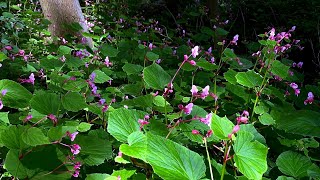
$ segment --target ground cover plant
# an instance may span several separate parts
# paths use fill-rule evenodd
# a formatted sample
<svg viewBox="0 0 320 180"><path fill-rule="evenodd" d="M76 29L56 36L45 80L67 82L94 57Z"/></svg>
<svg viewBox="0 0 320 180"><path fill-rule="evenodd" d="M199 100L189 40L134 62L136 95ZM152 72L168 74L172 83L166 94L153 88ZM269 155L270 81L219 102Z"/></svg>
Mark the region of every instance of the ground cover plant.
<svg viewBox="0 0 320 180"><path fill-rule="evenodd" d="M132 14L127 9L130 3L123 1L93 2L86 1L87 5L83 9L89 29L82 35L93 40L93 49L74 36L51 37L47 26L51 23L42 16L38 1L29 2L12 1L0 3L0 27L1 31L0 54L0 169L1 179L86 179L91 180L110 179L193 179L277 179L281 180L302 179L320 179L319 156L320 119L319 104L320 91L318 82L311 84L304 84L303 62L293 62L288 54L293 51L299 51L303 48L295 37L296 25L281 31L274 26L258 34L259 41L247 44L248 52L237 55L237 47L242 44L241 35L228 33L228 20L214 20L215 26L196 24L196 28L190 24L206 14L206 9L200 3L190 7L193 13L181 15L174 22L181 25L176 28L164 26L161 21L144 17L143 12ZM76 31L80 30L79 24L73 24L69 27Z"/></svg>

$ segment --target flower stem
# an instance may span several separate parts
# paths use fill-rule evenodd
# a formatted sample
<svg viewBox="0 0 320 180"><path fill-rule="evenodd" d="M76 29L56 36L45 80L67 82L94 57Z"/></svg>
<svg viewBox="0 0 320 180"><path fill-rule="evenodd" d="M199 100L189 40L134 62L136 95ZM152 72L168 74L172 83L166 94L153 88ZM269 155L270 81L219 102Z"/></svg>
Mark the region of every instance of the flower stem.
<svg viewBox="0 0 320 180"><path fill-rule="evenodd" d="M205 145L207 156L207 158L209 165L210 172L211 180L214 180L213 175L213 173L211 163L210 157L208 149L206 137L203 138Z"/></svg>
<svg viewBox="0 0 320 180"><path fill-rule="evenodd" d="M228 150L229 146L228 147L228 142L226 142L225 150L224 153L223 162L223 166L221 172L221 176L220 180L223 180L224 179L224 175L226 171L226 167L227 159Z"/></svg>

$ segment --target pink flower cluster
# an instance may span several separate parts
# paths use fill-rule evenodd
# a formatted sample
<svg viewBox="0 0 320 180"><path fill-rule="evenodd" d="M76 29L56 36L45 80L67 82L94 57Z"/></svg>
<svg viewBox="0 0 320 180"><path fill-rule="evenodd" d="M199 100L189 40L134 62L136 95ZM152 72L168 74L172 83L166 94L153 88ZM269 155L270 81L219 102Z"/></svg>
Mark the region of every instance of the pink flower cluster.
<svg viewBox="0 0 320 180"><path fill-rule="evenodd" d="M245 110L244 110L241 115L236 118L237 123L234 127L232 131L228 136L228 138L232 138L232 135L236 133L240 130L240 125L241 123L246 124L248 123L249 112Z"/></svg>
<svg viewBox="0 0 320 180"><path fill-rule="evenodd" d="M203 99L204 99L209 95L209 91L210 87L208 84L205 88L203 88L201 93L199 93L197 87L194 85L192 85L192 89L189 91L191 92L193 97L197 97L197 98L199 97Z"/></svg>
<svg viewBox="0 0 320 180"><path fill-rule="evenodd" d="M34 85L35 79L34 75L35 74L31 73L28 79L20 79L18 80L22 83L32 83L30 84Z"/></svg>
<svg viewBox="0 0 320 180"><path fill-rule="evenodd" d="M290 83L290 85L289 85L294 91L296 96L298 96L300 93L300 89L298 89L298 85L295 83Z"/></svg>
<svg viewBox="0 0 320 180"><path fill-rule="evenodd" d="M140 125L140 130L142 130L143 126L144 126L150 123L148 120L150 119L150 116L149 115L145 115L144 118L145 119L139 119L138 122Z"/></svg>
<svg viewBox="0 0 320 180"><path fill-rule="evenodd" d="M187 104L186 106L184 106L181 104L178 105L178 108L183 111L186 115L189 115L191 112L194 105L193 103L191 103Z"/></svg>
<svg viewBox="0 0 320 180"><path fill-rule="evenodd" d="M308 92L308 96L306 100L304 102L305 105L309 104L307 103L312 104L314 100L314 96L312 92Z"/></svg>
<svg viewBox="0 0 320 180"><path fill-rule="evenodd" d="M2 101L2 97L5 96L8 90L7 89L3 89L1 92L0 105L0 111L4 106Z"/></svg>

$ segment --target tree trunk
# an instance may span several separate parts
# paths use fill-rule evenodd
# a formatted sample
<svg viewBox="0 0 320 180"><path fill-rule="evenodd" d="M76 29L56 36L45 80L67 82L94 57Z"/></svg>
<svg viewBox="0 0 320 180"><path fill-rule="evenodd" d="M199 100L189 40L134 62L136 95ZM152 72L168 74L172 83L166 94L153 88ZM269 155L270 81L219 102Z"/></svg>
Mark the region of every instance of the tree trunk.
<svg viewBox="0 0 320 180"><path fill-rule="evenodd" d="M69 34L77 35L81 40L82 36L80 32L73 33L68 29L66 25L70 24L75 22L80 24L83 30L83 32L87 32L88 31L88 27L83 16L80 4L78 0L40 0L40 4L44 15L52 24L49 25L49 31L51 32L52 36L64 37L64 35ZM90 38L86 38L86 44L90 47L92 48L93 44L92 43L92 39Z"/></svg>

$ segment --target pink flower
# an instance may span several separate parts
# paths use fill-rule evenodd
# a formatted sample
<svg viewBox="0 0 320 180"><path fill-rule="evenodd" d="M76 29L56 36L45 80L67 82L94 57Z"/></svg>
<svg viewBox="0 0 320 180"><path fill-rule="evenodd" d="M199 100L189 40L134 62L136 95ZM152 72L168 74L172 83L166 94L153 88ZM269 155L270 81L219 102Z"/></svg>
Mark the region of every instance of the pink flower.
<svg viewBox="0 0 320 180"><path fill-rule="evenodd" d="M297 65L298 68L302 68L303 64L303 62L299 62Z"/></svg>
<svg viewBox="0 0 320 180"><path fill-rule="evenodd" d="M297 96L300 94L300 89L294 89L296 97Z"/></svg>
<svg viewBox="0 0 320 180"><path fill-rule="evenodd" d="M211 57L210 61L212 64L215 63L215 58L213 57Z"/></svg>
<svg viewBox="0 0 320 180"><path fill-rule="evenodd" d="M119 158L120 156L121 158L123 154L120 150L118 153Z"/></svg>
<svg viewBox="0 0 320 180"><path fill-rule="evenodd" d="M28 114L24 120L24 122L26 122L30 121L33 117L30 113L29 116Z"/></svg>
<svg viewBox="0 0 320 180"><path fill-rule="evenodd" d="M20 82L23 83L30 83L34 85L35 80L34 75L32 72L29 77L29 79L20 79Z"/></svg>
<svg viewBox="0 0 320 180"><path fill-rule="evenodd" d="M275 29L273 27L270 31L269 39L272 40L276 39L274 38L275 34Z"/></svg>
<svg viewBox="0 0 320 180"><path fill-rule="evenodd" d="M92 72L89 78L91 82L92 80L92 83L95 79L96 75L96 73Z"/></svg>
<svg viewBox="0 0 320 180"><path fill-rule="evenodd" d="M23 56L24 56L25 52L24 50L19 50L18 55Z"/></svg>
<svg viewBox="0 0 320 180"><path fill-rule="evenodd" d="M48 117L46 118L49 118L54 124L55 125L56 125L58 120L57 119L55 115L51 114L50 114L46 116Z"/></svg>
<svg viewBox="0 0 320 180"><path fill-rule="evenodd" d="M149 120L150 118L150 116L149 115L145 115L144 118L145 120Z"/></svg>
<svg viewBox="0 0 320 180"><path fill-rule="evenodd" d="M240 116L236 118L236 119L239 125L240 122L246 124L248 123L248 117Z"/></svg>
<svg viewBox="0 0 320 180"><path fill-rule="evenodd" d="M307 105L307 103L312 104L314 100L314 96L312 92L309 92L308 95L307 99L304 101L304 104Z"/></svg>
<svg viewBox="0 0 320 180"><path fill-rule="evenodd" d="M109 61L109 57L108 56L105 58L105 62L104 63L107 67L112 66L112 62Z"/></svg>
<svg viewBox="0 0 320 180"><path fill-rule="evenodd" d="M192 134L196 135L200 133L199 132L198 130L192 130Z"/></svg>
<svg viewBox="0 0 320 180"><path fill-rule="evenodd" d="M240 129L240 127L241 126L238 125L234 126L234 127L232 131L232 135L233 134L237 133Z"/></svg>
<svg viewBox="0 0 320 180"><path fill-rule="evenodd" d="M76 170L81 168L81 163L80 162L76 162L74 165L74 169Z"/></svg>
<svg viewBox="0 0 320 180"><path fill-rule="evenodd" d="M12 46L8 46L10 45L6 46L5 45L5 49L8 51L11 51L13 49Z"/></svg>
<svg viewBox="0 0 320 180"><path fill-rule="evenodd" d="M66 59L64 55L63 56L59 58L62 62L65 62Z"/></svg>
<svg viewBox="0 0 320 180"><path fill-rule="evenodd" d="M242 114L243 115L247 117L249 116L249 112L245 110L244 110Z"/></svg>
<svg viewBox="0 0 320 180"><path fill-rule="evenodd" d="M199 52L199 46L194 46L196 47L192 48L192 54L190 54L194 57L192 58L197 58L195 57L199 55L199 54L198 50Z"/></svg>
<svg viewBox="0 0 320 180"><path fill-rule="evenodd" d="M106 112L108 110L109 106L108 105L104 105L102 111L102 112Z"/></svg>
<svg viewBox="0 0 320 180"><path fill-rule="evenodd" d="M197 95L198 91L197 87L194 85L192 85L192 89L190 90L192 94L192 96L193 96Z"/></svg>
<svg viewBox="0 0 320 180"><path fill-rule="evenodd" d="M3 109L4 106L2 100L0 98L0 110Z"/></svg>
<svg viewBox="0 0 320 180"><path fill-rule="evenodd" d="M79 172L79 170L75 170L72 176L75 177L79 177L80 170Z"/></svg>
<svg viewBox="0 0 320 180"><path fill-rule="evenodd" d="M185 113L185 114L189 115L191 112L194 104L192 103L190 103L184 107L183 110Z"/></svg>
<svg viewBox="0 0 320 180"><path fill-rule="evenodd" d="M142 128L145 124L146 125L150 123L150 122L147 121L142 119L139 119L138 122Z"/></svg>
<svg viewBox="0 0 320 180"><path fill-rule="evenodd" d="M202 88L202 93L200 95L201 98L204 99L209 95L209 90L210 86L208 84L203 90Z"/></svg>
<svg viewBox="0 0 320 180"><path fill-rule="evenodd" d="M236 45L237 45L237 40L238 42L239 35L238 34L234 36L232 41L229 43Z"/></svg>
<svg viewBox="0 0 320 180"><path fill-rule="evenodd" d="M99 100L99 104L102 105L106 102L106 100L102 98Z"/></svg>
<svg viewBox="0 0 320 180"><path fill-rule="evenodd" d="M81 147L77 144L74 144L70 146L70 149L73 155L76 155L80 153L80 151Z"/></svg>
<svg viewBox="0 0 320 180"><path fill-rule="evenodd" d="M6 89L5 89L1 91L2 96L5 96L8 90Z"/></svg>
<svg viewBox="0 0 320 180"><path fill-rule="evenodd" d="M208 131L206 134L207 139L209 136L210 138L213 133L213 130L209 129L211 130L208 130Z"/></svg>
<svg viewBox="0 0 320 180"><path fill-rule="evenodd" d="M209 127L211 125L212 117L212 113L208 113L210 114L207 114L205 118L200 118L200 121L203 123L208 125Z"/></svg>
<svg viewBox="0 0 320 180"><path fill-rule="evenodd" d="M154 49L153 48L153 44L151 42L148 47L149 47L150 50Z"/></svg>
<svg viewBox="0 0 320 180"><path fill-rule="evenodd" d="M195 64L197 63L193 60L189 60L191 61L187 61L193 66L197 65Z"/></svg>
<svg viewBox="0 0 320 180"><path fill-rule="evenodd" d="M299 86L295 83L290 83L290 87L294 89L297 89L298 87Z"/></svg>
<svg viewBox="0 0 320 180"><path fill-rule="evenodd" d="M74 142L74 140L78 134L80 132L75 132L71 134L68 130L66 133L68 137L69 136L72 142L73 140Z"/></svg>

